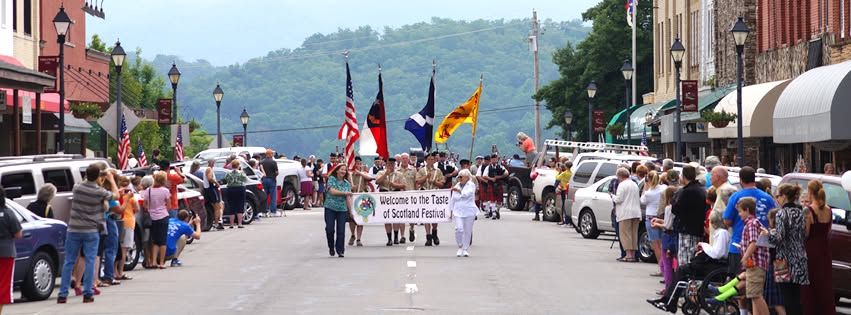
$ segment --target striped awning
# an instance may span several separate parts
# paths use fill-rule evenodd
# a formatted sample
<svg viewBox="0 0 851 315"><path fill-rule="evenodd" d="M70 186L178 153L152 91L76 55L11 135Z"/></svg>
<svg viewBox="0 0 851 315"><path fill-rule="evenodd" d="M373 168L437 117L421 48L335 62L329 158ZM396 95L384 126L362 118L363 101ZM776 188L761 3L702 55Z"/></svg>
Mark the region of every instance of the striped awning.
<svg viewBox="0 0 851 315"><path fill-rule="evenodd" d="M779 98L773 113L773 129L774 143L809 143L836 140L851 140L851 129L845 120L851 117L851 60L834 65L819 67L805 72L790 82Z"/></svg>

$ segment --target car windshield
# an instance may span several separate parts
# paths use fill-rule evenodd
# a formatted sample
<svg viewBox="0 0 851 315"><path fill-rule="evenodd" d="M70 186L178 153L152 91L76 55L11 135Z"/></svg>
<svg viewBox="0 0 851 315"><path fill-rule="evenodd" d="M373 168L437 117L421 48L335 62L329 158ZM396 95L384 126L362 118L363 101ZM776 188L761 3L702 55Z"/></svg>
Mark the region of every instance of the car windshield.
<svg viewBox="0 0 851 315"><path fill-rule="evenodd" d="M846 210L851 210L851 199L849 199L849 193L846 191L839 185L829 183L825 183L824 188L826 195L826 201L831 207Z"/></svg>

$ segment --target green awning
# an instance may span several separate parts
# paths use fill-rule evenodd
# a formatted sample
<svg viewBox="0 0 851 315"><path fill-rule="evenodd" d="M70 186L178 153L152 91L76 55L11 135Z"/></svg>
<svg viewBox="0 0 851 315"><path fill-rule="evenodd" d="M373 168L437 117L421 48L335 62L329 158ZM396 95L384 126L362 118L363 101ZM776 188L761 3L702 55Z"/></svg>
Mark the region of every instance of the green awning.
<svg viewBox="0 0 851 315"><path fill-rule="evenodd" d="M607 127L615 124L621 122L624 126L625 129L628 117L626 115L627 109L622 110L615 114L607 125ZM605 130L606 143L614 143L615 139ZM628 109L633 112L645 105L638 104L631 107Z"/></svg>

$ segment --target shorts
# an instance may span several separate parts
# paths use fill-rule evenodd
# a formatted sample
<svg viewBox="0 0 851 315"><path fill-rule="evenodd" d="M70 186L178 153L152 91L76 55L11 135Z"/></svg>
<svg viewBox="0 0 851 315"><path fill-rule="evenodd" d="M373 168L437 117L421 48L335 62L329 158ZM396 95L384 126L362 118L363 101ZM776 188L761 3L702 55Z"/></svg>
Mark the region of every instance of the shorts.
<svg viewBox="0 0 851 315"><path fill-rule="evenodd" d="M15 257L2 257L0 260L0 273L2 281L0 281L0 305L10 304L14 301L13 294L13 285Z"/></svg>
<svg viewBox="0 0 851 315"><path fill-rule="evenodd" d="M123 237L121 241L121 247L124 248L132 248L134 245L134 229L130 228L124 228L124 233Z"/></svg>
<svg viewBox="0 0 851 315"><path fill-rule="evenodd" d="M147 244L148 243L150 242L150 228L144 228L142 231L142 242Z"/></svg>
<svg viewBox="0 0 851 315"><path fill-rule="evenodd" d="M766 271L759 267L755 267L746 269L746 297L750 299L763 297L764 288L766 275Z"/></svg>
<svg viewBox="0 0 851 315"><path fill-rule="evenodd" d="M169 218L167 217L162 219L153 221L150 231L150 239L152 244L155 245L162 246L166 245Z"/></svg>
<svg viewBox="0 0 851 315"><path fill-rule="evenodd" d="M652 242L655 241L661 241L662 239L662 232L660 229L654 228L652 227L652 223L651 223L653 218L658 218L655 216L647 216L647 217L644 222L645 226L648 236L648 240Z"/></svg>
<svg viewBox="0 0 851 315"><path fill-rule="evenodd" d="M325 183L323 182L319 182L318 185L317 192L321 194L325 193Z"/></svg>
<svg viewBox="0 0 851 315"><path fill-rule="evenodd" d="M742 257L740 253L728 253L728 262L727 264L728 268L727 270L729 274L737 275L742 271L741 264L741 257Z"/></svg>

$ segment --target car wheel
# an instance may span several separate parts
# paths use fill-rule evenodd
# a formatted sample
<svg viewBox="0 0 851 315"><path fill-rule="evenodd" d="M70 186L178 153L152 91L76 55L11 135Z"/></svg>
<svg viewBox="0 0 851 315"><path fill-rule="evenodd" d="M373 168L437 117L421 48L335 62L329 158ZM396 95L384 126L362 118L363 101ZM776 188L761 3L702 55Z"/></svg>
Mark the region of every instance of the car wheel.
<svg viewBox="0 0 851 315"><path fill-rule="evenodd" d="M639 225L638 236L638 258L643 262L656 262L656 258L652 248L652 243L649 239L649 236L643 223L643 222Z"/></svg>
<svg viewBox="0 0 851 315"><path fill-rule="evenodd" d="M256 212L256 206L254 201L252 200L248 200L244 203L243 224L249 224L253 221L254 215Z"/></svg>
<svg viewBox="0 0 851 315"><path fill-rule="evenodd" d="M22 295L30 301L39 301L47 299L51 295L54 288L56 275L54 262L50 255L42 251L35 254L32 259L32 263L23 284L22 291Z"/></svg>
<svg viewBox="0 0 851 315"><path fill-rule="evenodd" d="M510 185L508 192L507 204L509 209L513 211L520 211L525 210L526 200L523 196L521 187L514 185Z"/></svg>
<svg viewBox="0 0 851 315"><path fill-rule="evenodd" d="M578 225L580 234L587 239L595 239L599 236L600 232L597 228L596 220L592 211L586 208L580 213Z"/></svg>
<svg viewBox="0 0 851 315"><path fill-rule="evenodd" d="M123 266L124 271L129 271L133 270L142 259L144 250L143 251L144 246L142 240L142 236L143 230L137 225L134 231L134 246L128 250L128 258L130 259L125 259L124 268Z"/></svg>
<svg viewBox="0 0 851 315"><path fill-rule="evenodd" d="M284 200L284 204L283 206L284 210L291 210L297 207L299 202L298 201L298 197L293 186L290 184L285 184L283 188L282 193Z"/></svg>
<svg viewBox="0 0 851 315"><path fill-rule="evenodd" d="M546 192L543 196L543 220L550 222L557 222L560 220L560 216L557 210L556 204L556 200L554 192Z"/></svg>

